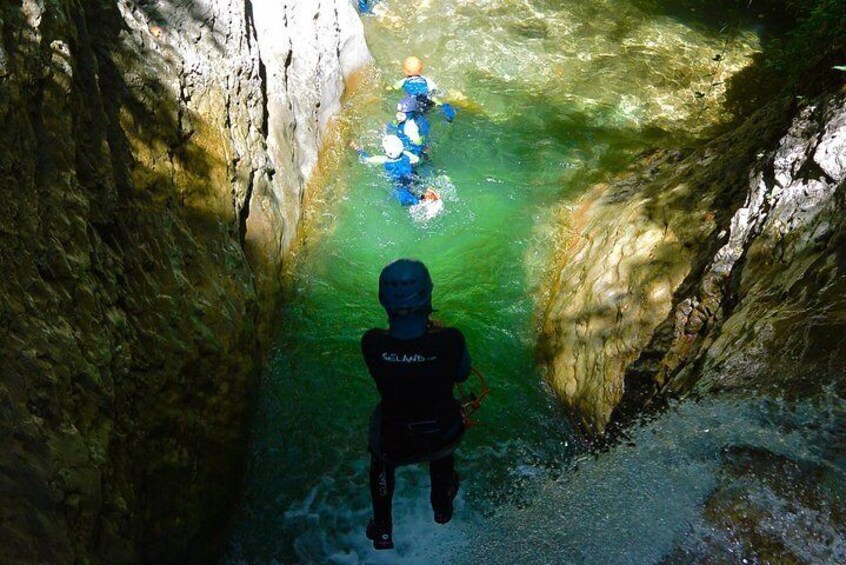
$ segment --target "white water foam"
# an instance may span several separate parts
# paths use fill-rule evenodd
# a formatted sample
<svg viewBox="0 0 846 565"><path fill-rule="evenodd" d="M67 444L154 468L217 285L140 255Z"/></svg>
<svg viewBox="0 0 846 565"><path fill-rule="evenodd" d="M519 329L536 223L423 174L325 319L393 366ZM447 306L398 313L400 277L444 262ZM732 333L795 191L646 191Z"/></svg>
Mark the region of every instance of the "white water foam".
<svg viewBox="0 0 846 565"><path fill-rule="evenodd" d="M846 401L834 398L791 405L779 400L714 398L698 402L683 402L653 421L632 429L627 443L598 454L581 456L575 467L555 481L540 481L529 503L519 508L503 507L474 535L466 563L575 563L607 563L641 565L659 563L676 549L696 551L698 541L713 528L703 522L702 506L723 480L723 454L734 447L760 449L782 457L826 466L842 478L844 471L835 454L826 453L841 430ZM816 563L841 563L846 543L843 535L817 512L771 494L764 486L745 489L763 507L771 509L771 517L761 523L777 535L794 554ZM756 556L737 554L737 562L754 562ZM828 416L832 405L837 416ZM843 504L832 499L828 504Z"/></svg>
<svg viewBox="0 0 846 565"><path fill-rule="evenodd" d="M425 201L409 207L409 212L413 221L418 224L425 224L442 214L445 209L445 202L449 201L454 202L458 200L456 189L449 176L445 174L441 174L425 180L425 188L434 190L441 198L437 200Z"/></svg>
<svg viewBox="0 0 846 565"><path fill-rule="evenodd" d="M367 492L367 484L346 485L357 489L346 498L339 492L329 493L340 485L333 480L324 480L309 493L307 497L283 514L287 528L306 529L293 541L298 563L327 563L343 565L405 563L412 565L428 565L434 563L455 563L465 552L470 542L467 534L471 522L480 520L474 514L468 515L461 490L456 500L456 515L448 525L439 525L434 522L429 500L429 481L425 464L398 469L393 509L393 531L395 550L373 550L371 541L365 537L365 528L371 514L369 500L360 495Z"/></svg>

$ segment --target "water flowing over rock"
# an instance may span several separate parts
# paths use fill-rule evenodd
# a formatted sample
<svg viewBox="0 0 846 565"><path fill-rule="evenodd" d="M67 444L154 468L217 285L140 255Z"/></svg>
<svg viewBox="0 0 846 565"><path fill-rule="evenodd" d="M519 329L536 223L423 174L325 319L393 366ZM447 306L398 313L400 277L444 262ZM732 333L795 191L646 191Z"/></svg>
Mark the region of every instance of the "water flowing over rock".
<svg viewBox="0 0 846 565"><path fill-rule="evenodd" d="M734 388L808 394L832 383L842 387L846 364L846 301L846 219L844 197L846 141L846 105L842 92L810 101L776 101L758 111L744 125L695 151L657 152L641 159L623 179L595 187L570 213L565 229L573 231L559 255L551 299L542 318L541 353L549 366L551 383L585 432L601 436L609 422L624 420L667 393Z"/></svg>
<svg viewBox="0 0 846 565"><path fill-rule="evenodd" d="M303 193L348 77L370 59L353 5L344 0L69 1L25 0L0 8L0 112L4 123L0 140L0 175L4 205L0 214L0 319L2 378L0 384L0 560L4 562L177 562L210 560L220 549L220 530L229 513L240 474L247 411L282 265L296 233Z"/></svg>

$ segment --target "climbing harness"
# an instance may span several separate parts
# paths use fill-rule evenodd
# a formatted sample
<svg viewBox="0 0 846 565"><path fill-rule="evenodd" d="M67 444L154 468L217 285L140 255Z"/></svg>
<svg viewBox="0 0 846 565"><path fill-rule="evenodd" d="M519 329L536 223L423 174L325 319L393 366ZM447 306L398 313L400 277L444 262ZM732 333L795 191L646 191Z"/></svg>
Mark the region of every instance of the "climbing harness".
<svg viewBox="0 0 846 565"><path fill-rule="evenodd" d="M475 368L471 368L472 372L478 379L482 390L477 394L471 390L466 392L462 383L455 383L459 393L459 402L461 406L461 411L465 429L469 429L479 424L473 417L481 407L482 402L490 392L487 382L483 374Z"/></svg>

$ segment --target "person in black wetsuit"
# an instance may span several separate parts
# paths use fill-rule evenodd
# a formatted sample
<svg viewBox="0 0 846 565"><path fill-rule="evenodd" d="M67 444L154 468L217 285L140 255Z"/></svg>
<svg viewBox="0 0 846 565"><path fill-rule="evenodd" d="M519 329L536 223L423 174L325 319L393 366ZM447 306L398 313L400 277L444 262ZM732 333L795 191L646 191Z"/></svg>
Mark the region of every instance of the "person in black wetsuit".
<svg viewBox="0 0 846 565"><path fill-rule="evenodd" d="M379 298L388 315L389 329L370 329L361 339L363 356L381 397L371 416L369 450L371 454L370 485L373 513L366 532L375 549L393 549L392 528L392 503L395 470L398 466L428 461L431 481L431 501L435 521L440 524L449 523L453 513L453 502L459 487L459 478L455 470L454 451L463 437L464 425L460 406L453 393L454 383L466 380L471 371L471 362L464 336L455 328L435 326L429 319L433 284L429 272L421 261L400 259L383 268L379 281Z"/></svg>

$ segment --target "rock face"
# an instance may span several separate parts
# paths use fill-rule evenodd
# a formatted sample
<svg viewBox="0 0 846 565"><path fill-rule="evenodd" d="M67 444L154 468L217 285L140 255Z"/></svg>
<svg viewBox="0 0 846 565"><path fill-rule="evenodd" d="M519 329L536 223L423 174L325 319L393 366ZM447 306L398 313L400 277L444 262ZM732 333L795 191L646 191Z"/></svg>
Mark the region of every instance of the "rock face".
<svg viewBox="0 0 846 565"><path fill-rule="evenodd" d="M846 140L846 105L842 91L795 107L788 101L777 101L760 110L741 127L695 151L659 152L641 159L623 179L597 187L573 210L564 228L574 233L560 253L552 296L543 315L540 352L550 369L550 381L586 434L601 435L610 421L623 420L665 393L736 388L810 392L832 382L842 387L846 363L846 222L844 195Z"/></svg>
<svg viewBox="0 0 846 565"><path fill-rule="evenodd" d="M369 60L360 21L347 0L288 0L121 1L25 0L0 6L0 189L5 204L0 208L0 372L0 562L208 562L220 549L220 536L239 482L247 412L281 268L300 218L300 200L349 74Z"/></svg>
<svg viewBox="0 0 846 565"><path fill-rule="evenodd" d="M685 542L686 547L675 550L662 560L662 564L685 563L697 565L718 562L731 562L741 555L751 562L776 563L839 563L846 559L846 545L842 542L846 529L846 513L841 505L832 504L830 500L839 500L835 488L842 480L831 466L804 460L795 460L763 450L745 447L726 447L723 454L723 463L717 486L706 502L702 516L704 524L696 528Z"/></svg>

